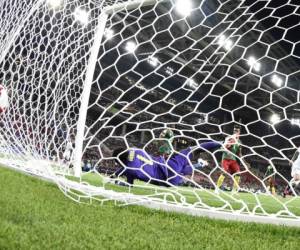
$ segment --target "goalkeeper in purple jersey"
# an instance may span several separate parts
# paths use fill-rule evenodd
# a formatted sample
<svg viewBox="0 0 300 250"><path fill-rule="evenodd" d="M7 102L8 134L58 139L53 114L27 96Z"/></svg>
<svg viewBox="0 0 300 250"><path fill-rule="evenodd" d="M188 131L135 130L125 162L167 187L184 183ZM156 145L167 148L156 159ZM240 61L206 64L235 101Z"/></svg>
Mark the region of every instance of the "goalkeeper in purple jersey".
<svg viewBox="0 0 300 250"><path fill-rule="evenodd" d="M126 177L128 183L132 185L136 179L151 183L152 184L163 186L181 185L183 182L183 176L190 175L192 174L194 169L202 167L200 163L192 165L191 162L193 148L188 148L177 153L173 153L167 160L162 156L153 156L141 149L116 149L113 154L119 167L119 168L111 177L115 178L121 176ZM210 141L200 144L200 149L209 150L221 146L220 142Z"/></svg>

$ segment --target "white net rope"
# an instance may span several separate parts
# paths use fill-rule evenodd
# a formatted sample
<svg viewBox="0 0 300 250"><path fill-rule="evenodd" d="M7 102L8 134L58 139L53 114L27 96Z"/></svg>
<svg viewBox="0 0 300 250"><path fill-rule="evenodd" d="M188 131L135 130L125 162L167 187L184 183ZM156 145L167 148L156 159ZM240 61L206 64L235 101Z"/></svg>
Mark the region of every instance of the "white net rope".
<svg viewBox="0 0 300 250"><path fill-rule="evenodd" d="M73 1L33 1L29 5L29 1L6 1L0 11L3 34L1 38L2 51L2 60L0 64L0 82L8 89L10 108L2 118L2 135L7 144L6 149L14 152L24 159L47 159L51 160L63 158L63 154L67 147L68 142L74 142L81 93L94 31L100 11L95 3L73 3ZM74 11L89 9L88 25L82 20L76 20L74 12Z"/></svg>
<svg viewBox="0 0 300 250"><path fill-rule="evenodd" d="M299 219L300 214L296 183L292 181L290 161L296 149L300 146L299 135L300 130L299 79L300 48L298 38L300 11L296 1L242 1L204 0L198 1L146 0L139 1L33 1L26 4L10 1L0 10L0 24L9 32L1 33L0 62L0 82L7 88L10 98L10 107L1 119L1 142L2 162L9 165L14 158L20 167L31 168L53 177L65 193L77 201L108 200L121 201L121 204L150 203L175 205L181 208L206 209L210 211L225 211L236 214L261 215L268 217L289 217ZM78 166L78 160L82 161L82 173L78 183L73 177L61 178L62 175L72 175ZM234 128L240 131L240 143L232 136ZM211 148L209 143L216 143Z"/></svg>

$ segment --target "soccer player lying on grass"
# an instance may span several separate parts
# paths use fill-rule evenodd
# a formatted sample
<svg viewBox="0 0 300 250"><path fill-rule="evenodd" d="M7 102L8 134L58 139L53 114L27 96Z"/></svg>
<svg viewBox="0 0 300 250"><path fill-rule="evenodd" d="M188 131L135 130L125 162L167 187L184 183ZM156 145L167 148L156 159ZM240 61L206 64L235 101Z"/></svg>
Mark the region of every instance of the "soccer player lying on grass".
<svg viewBox="0 0 300 250"><path fill-rule="evenodd" d="M300 182L300 147L299 147L294 154L290 162L291 167L292 165L291 174L292 178L291 183L293 186L297 186ZM290 185L287 185L283 193L283 197L286 197L286 195L292 195L293 193L292 189Z"/></svg>
<svg viewBox="0 0 300 250"><path fill-rule="evenodd" d="M192 175L194 169L198 169L204 167L204 164L200 161L196 164L192 165L191 160L193 156L193 148L188 148L177 153L173 153L167 160L162 156L154 156L141 149L131 149L127 150L123 148L119 148L114 151L113 155L119 167L119 169L110 177L115 178L122 176L126 177L128 184L132 185L136 179L156 185L163 186L177 186L183 184L184 180L184 176ZM222 146L217 142L211 141L200 144L200 150L208 150Z"/></svg>

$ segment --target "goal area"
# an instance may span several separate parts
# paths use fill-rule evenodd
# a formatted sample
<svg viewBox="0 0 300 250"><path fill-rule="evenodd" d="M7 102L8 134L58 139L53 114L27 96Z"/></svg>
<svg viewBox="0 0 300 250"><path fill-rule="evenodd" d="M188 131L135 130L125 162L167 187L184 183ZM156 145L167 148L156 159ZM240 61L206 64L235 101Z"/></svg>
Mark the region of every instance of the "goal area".
<svg viewBox="0 0 300 250"><path fill-rule="evenodd" d="M112 202L121 206L135 204L160 209L216 218L300 226L300 202L297 169L297 154L300 143L300 106L299 102L300 62L300 41L297 35L300 31L300 7L295 0L130 0L27 0L9 0L0 3L0 84L6 88L9 98L9 108L0 114L0 164L54 181L67 196L78 202L99 203Z"/></svg>

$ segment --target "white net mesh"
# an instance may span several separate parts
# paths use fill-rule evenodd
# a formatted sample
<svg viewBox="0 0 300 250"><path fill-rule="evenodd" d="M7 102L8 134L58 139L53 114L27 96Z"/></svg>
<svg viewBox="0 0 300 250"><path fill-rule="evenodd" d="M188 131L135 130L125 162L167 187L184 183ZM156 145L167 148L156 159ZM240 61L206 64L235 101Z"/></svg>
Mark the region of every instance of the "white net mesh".
<svg viewBox="0 0 300 250"><path fill-rule="evenodd" d="M173 0L117 1L52 1L6 1L0 10L0 23L3 31L0 35L0 82L7 88L10 98L10 107L1 118L1 142L2 162L53 177L66 194L77 200L119 200L122 204L143 203L176 205L181 208L203 209L250 215L257 214L273 218L287 216L298 220L300 214L296 183L292 180L290 161L296 148L300 146L299 135L300 130L299 81L300 48L298 38L300 11L296 1L225 1L221 0L177 1ZM240 142L234 137L224 140L232 135L234 128L240 131ZM79 180L72 177L62 178L80 172L81 167L83 171ZM297 170L297 160L292 169Z"/></svg>
<svg viewBox="0 0 300 250"><path fill-rule="evenodd" d="M9 110L2 119L3 136L9 148L19 153L21 158L56 159L62 158L68 142L74 140L76 132L76 125L78 118L78 111L80 104L80 98L95 27L97 23L96 19L100 12L95 3L80 4L81 8L89 8L90 21L88 25L76 20L73 13L78 4L66 1L60 1L63 5L56 8L51 5L53 1L34 1L30 4L23 1L6 1L1 11L1 25L3 32L0 44L4 46L1 50L2 60L0 66L1 81L10 94L10 106Z"/></svg>

